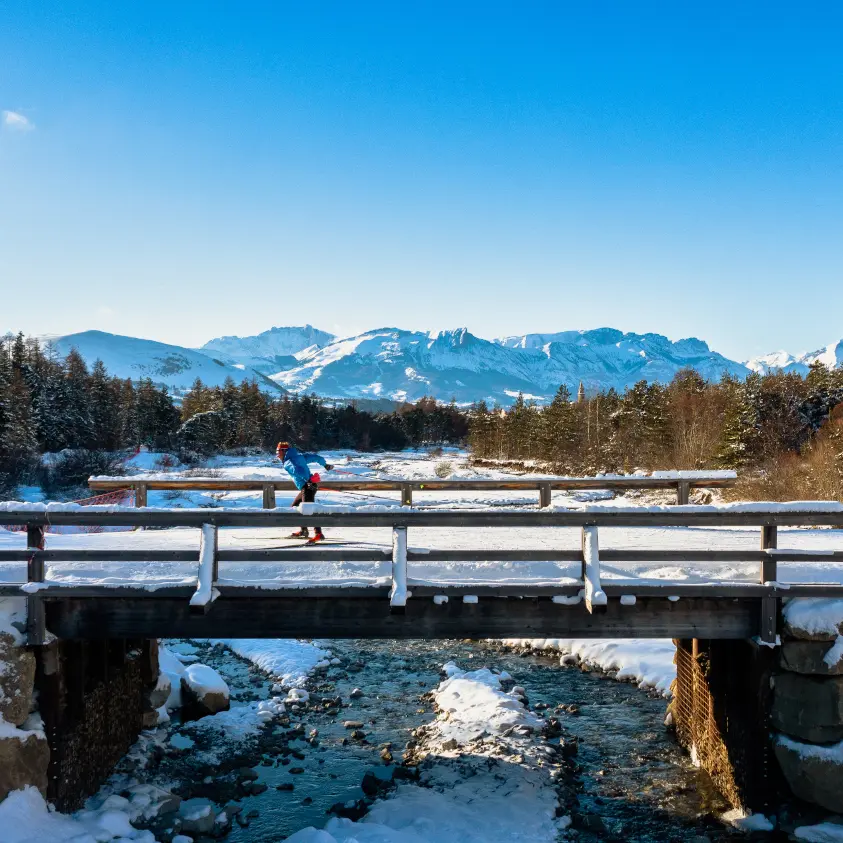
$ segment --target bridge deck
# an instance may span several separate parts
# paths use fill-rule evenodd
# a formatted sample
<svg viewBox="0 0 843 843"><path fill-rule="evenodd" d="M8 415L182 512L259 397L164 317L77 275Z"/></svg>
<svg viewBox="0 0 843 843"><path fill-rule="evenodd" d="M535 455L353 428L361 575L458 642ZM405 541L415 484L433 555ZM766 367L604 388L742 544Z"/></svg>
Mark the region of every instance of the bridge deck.
<svg viewBox="0 0 843 843"><path fill-rule="evenodd" d="M165 510L101 507L0 507L0 523L25 525L29 544L0 541L0 594L27 594L35 626L63 637L184 635L232 637L335 636L461 637L504 636L644 637L775 638L777 606L782 595L843 596L843 535L840 530L794 530L787 525L843 526L843 507L804 504L791 506L729 507L593 508L575 511L363 511ZM349 544L291 550L288 542L268 548L268 530L283 535L292 525L320 523L347 536ZM169 527L138 532L50 537L50 548L43 549L43 529L46 524Z"/></svg>

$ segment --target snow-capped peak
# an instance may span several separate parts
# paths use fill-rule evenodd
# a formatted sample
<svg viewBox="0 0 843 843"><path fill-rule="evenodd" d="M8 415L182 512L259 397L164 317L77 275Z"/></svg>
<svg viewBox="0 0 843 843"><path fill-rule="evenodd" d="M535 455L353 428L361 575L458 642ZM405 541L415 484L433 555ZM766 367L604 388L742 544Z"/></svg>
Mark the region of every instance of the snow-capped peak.
<svg viewBox="0 0 843 843"><path fill-rule="evenodd" d="M746 367L751 370L762 374L778 370L785 372L794 372L805 375L813 363L819 362L830 368L843 366L843 339L820 349L796 355L783 351L774 352L752 358L745 363Z"/></svg>

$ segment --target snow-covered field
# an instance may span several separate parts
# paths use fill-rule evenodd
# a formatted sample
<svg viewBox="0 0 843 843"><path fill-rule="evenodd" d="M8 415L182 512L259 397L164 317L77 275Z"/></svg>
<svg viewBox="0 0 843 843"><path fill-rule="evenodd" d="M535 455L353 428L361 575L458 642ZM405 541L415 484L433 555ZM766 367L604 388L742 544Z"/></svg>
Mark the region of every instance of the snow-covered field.
<svg viewBox="0 0 843 843"><path fill-rule="evenodd" d="M221 564L220 583L259 585L266 588L303 586L321 583L336 585L383 585L390 580L391 531L383 528L336 528L329 537L342 541L345 548L383 549L384 562ZM362 478L423 480L436 477L437 466L455 478L512 478L507 472L468 466L465 454L446 451L441 457L418 451L376 455L347 452L325 452L325 457L337 467L334 473L323 472L323 484L350 474ZM409 532L410 549L579 549L581 534L577 528L416 528ZM570 584L580 580L579 563L535 562L412 563L409 572L410 584L507 583L517 580L529 585ZM661 528L600 528L600 549L759 549L758 529L665 527ZM143 584L150 586L195 582L196 566L191 563L59 563L47 565L47 583ZM742 563L602 563L602 580L758 582L757 561ZM50 534L47 539L49 548L146 548L199 550L199 530L184 528L163 530L74 535ZM421 508L536 507L536 492L422 492L414 492L414 505ZM178 492L150 491L148 504L153 507L259 507L259 492ZM570 508L631 506L670 502L673 493L616 496L600 490L574 493L554 492L552 506ZM286 477L269 456L243 458L220 457L207 464L220 478L257 479ZM843 549L843 530L783 528L778 531L780 549L827 551ZM241 549L293 546L281 528L221 529L220 548ZM779 564L780 582L842 582L843 572L836 562L803 564L797 561ZM399 506L397 493L344 493L320 490L317 504L328 507ZM154 455L140 454L128 468L136 473L160 474ZM24 581L25 564L0 564L0 582ZM24 542L21 534L0 529L0 548L20 548ZM293 492L278 492L277 505L283 508L292 502ZM168 476L183 476L176 468Z"/></svg>

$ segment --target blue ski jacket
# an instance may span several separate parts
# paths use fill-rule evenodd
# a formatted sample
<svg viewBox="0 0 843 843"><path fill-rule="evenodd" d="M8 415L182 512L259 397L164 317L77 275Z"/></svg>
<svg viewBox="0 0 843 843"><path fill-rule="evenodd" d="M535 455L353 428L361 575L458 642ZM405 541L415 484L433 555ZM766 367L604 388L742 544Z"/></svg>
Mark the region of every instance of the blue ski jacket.
<svg viewBox="0 0 843 843"><path fill-rule="evenodd" d="M312 474L309 467L309 463L317 463L327 468L326 460L317 453L307 452L302 452L294 447L290 447L286 452L285 458L282 463L283 468L287 471L298 489L302 489L309 480Z"/></svg>

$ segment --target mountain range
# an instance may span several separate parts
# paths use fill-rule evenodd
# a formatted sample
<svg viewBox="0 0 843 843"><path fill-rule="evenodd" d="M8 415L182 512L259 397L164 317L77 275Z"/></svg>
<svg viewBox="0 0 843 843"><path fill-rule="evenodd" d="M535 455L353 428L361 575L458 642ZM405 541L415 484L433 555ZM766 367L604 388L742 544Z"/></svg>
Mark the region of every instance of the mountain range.
<svg viewBox="0 0 843 843"><path fill-rule="evenodd" d="M829 368L843 366L843 339L818 350L795 356L783 351L776 352L751 359L746 364L750 369L763 374L777 369L786 372L795 372L803 375L807 373L811 365L816 362L820 362Z"/></svg>
<svg viewBox="0 0 843 843"><path fill-rule="evenodd" d="M590 393L611 387L622 390L640 380L668 382L679 369L691 367L707 378L716 379L726 372L743 378L751 371L767 372L777 368L804 373L815 359L832 366L843 365L843 341L799 357L780 351L740 363L722 356L696 337L672 341L663 335L627 333L612 328L510 336L487 341L464 328L431 334L386 327L343 339L309 325L301 327L277 327L251 337L224 336L193 349L93 330L52 339L60 355L75 347L89 363L100 357L112 374L135 379L147 377L179 394L186 391L197 377L210 386L222 385L229 376L237 382L255 377L268 392L314 393L330 398L413 401L425 396L467 404L478 400L509 405L519 393L540 402L549 401L563 382L575 394L580 381Z"/></svg>

